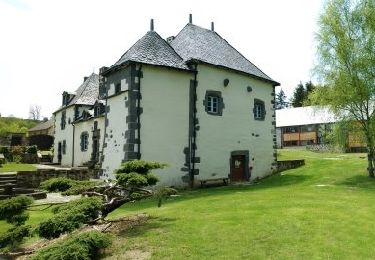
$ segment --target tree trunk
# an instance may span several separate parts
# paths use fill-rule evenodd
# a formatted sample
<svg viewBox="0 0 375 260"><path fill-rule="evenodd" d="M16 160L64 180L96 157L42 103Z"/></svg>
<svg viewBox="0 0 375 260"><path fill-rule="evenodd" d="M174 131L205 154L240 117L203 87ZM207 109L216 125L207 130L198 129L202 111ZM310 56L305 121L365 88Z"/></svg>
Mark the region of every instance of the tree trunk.
<svg viewBox="0 0 375 260"><path fill-rule="evenodd" d="M369 177L374 178L374 169L373 165L374 155L374 149L368 145L367 150L368 150L367 154L368 160L368 166L367 170L368 170Z"/></svg>

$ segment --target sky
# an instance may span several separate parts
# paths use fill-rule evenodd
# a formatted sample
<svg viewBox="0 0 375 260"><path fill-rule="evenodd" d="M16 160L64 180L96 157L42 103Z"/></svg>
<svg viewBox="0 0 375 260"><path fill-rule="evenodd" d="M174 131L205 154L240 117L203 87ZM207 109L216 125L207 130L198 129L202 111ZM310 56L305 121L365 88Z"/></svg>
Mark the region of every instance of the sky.
<svg viewBox="0 0 375 260"><path fill-rule="evenodd" d="M155 30L164 38L176 35L188 21L189 14L193 14L193 23L208 29L212 21L215 23L215 30L248 59L273 79L281 83L281 87L290 98L297 83L313 80L311 71L314 63L315 51L314 35L317 31L317 20L322 9L323 0L233 0L229 1L201 0L178 1L174 0L140 0L136 1L114 0L0 0L0 115L5 116L11 115L28 119L30 106L35 104L41 106L43 117L49 117L60 106L63 91L73 92L82 84L84 76L88 76L93 72L98 73L100 67L114 64L122 54L149 30L150 19L154 18Z"/></svg>

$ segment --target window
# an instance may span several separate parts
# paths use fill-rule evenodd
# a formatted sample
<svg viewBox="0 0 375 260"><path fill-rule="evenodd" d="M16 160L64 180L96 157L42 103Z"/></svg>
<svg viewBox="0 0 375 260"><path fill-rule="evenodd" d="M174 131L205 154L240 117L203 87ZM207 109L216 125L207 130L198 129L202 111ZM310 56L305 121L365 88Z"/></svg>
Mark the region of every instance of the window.
<svg viewBox="0 0 375 260"><path fill-rule="evenodd" d="M61 130L65 129L66 123L66 111L62 111L61 118L60 127L61 125Z"/></svg>
<svg viewBox="0 0 375 260"><path fill-rule="evenodd" d="M223 111L224 105L222 96L220 91L212 91L208 90L206 93L205 98L205 100L203 100L203 105L205 106L205 110L208 114L213 115L221 116Z"/></svg>
<svg viewBox="0 0 375 260"><path fill-rule="evenodd" d="M62 147L62 154L66 154L66 140L63 140Z"/></svg>
<svg viewBox="0 0 375 260"><path fill-rule="evenodd" d="M216 113L218 113L219 98L214 96L208 96L207 99L207 112Z"/></svg>
<svg viewBox="0 0 375 260"><path fill-rule="evenodd" d="M264 120L265 118L266 111L265 110L265 105L263 101L258 99L254 99L254 109L253 107L254 119L257 120Z"/></svg>
<svg viewBox="0 0 375 260"><path fill-rule="evenodd" d="M115 86L115 94L122 92L121 91L121 83L117 83Z"/></svg>
<svg viewBox="0 0 375 260"><path fill-rule="evenodd" d="M88 149L88 140L89 136L87 132L83 132L81 135L81 151L87 151Z"/></svg>

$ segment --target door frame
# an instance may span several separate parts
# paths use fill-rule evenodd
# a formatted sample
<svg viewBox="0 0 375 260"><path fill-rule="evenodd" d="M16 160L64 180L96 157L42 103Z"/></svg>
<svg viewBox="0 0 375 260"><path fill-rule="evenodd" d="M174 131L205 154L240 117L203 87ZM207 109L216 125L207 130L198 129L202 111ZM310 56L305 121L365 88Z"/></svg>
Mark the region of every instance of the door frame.
<svg viewBox="0 0 375 260"><path fill-rule="evenodd" d="M250 177L249 164L249 150L235 150L237 151L232 151L231 154L229 161L230 161L230 172L229 176L231 180L231 176L232 170L234 167L232 157L235 156L244 156L245 160L244 171L244 179L245 181L249 181L251 176Z"/></svg>

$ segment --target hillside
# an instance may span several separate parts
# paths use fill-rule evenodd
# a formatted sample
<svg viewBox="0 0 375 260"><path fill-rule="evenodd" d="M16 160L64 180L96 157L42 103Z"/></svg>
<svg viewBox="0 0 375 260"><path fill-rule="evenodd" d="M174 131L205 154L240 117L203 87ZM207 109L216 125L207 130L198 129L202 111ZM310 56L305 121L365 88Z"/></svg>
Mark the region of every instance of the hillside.
<svg viewBox="0 0 375 260"><path fill-rule="evenodd" d="M28 129L33 127L39 123L40 123L40 121L28 119L24 119L12 117L0 117L0 137L7 136L5 135L9 132L22 133L26 133Z"/></svg>

